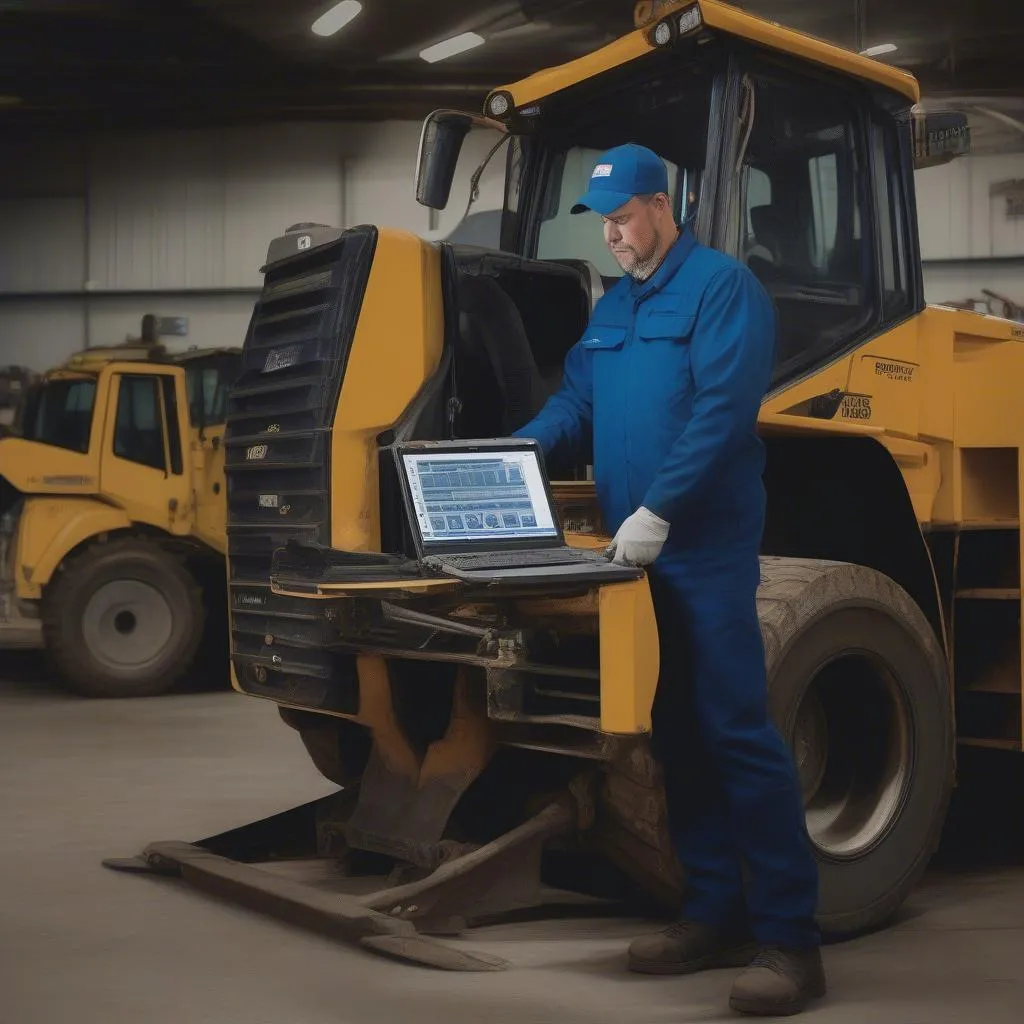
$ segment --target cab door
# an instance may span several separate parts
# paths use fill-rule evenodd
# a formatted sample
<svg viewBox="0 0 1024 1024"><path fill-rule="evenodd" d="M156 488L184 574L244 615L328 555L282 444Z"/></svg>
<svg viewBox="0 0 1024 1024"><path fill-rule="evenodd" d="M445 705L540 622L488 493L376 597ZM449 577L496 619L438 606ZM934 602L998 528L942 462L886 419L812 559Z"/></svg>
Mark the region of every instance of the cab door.
<svg viewBox="0 0 1024 1024"><path fill-rule="evenodd" d="M181 410L187 408L183 371L175 367L125 365L108 369L111 375L101 461L101 490L106 498L124 508L133 521L143 522L174 534L184 535L190 533L192 517L192 488L190 467L186 465L189 452Z"/></svg>
<svg viewBox="0 0 1024 1024"><path fill-rule="evenodd" d="M189 404L189 433L193 464L193 476L195 500L194 531L196 536L217 551L226 552L226 526L227 518L223 439L226 423L226 407L228 390L238 375L241 362L240 352L230 351L188 359L184 364Z"/></svg>

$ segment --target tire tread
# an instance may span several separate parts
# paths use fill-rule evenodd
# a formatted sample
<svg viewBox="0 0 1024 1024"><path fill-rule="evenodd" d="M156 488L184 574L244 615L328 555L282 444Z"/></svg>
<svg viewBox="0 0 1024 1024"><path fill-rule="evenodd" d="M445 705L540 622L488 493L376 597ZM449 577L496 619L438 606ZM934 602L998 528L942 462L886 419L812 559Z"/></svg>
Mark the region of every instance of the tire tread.
<svg viewBox="0 0 1024 1024"><path fill-rule="evenodd" d="M953 706L946 659L929 621L907 592L890 578L873 569L851 563L822 560L766 556L761 558L761 580L757 596L757 607L765 649L769 681L793 642L818 618L845 605L876 606L899 618L920 642L932 664L934 674L949 705L950 753L946 778L934 781L942 789L942 802L929 831L922 841L921 852L905 876L882 898L854 912L818 917L824 932L849 936L877 926L892 916L921 877L939 844L955 777L955 750Z"/></svg>

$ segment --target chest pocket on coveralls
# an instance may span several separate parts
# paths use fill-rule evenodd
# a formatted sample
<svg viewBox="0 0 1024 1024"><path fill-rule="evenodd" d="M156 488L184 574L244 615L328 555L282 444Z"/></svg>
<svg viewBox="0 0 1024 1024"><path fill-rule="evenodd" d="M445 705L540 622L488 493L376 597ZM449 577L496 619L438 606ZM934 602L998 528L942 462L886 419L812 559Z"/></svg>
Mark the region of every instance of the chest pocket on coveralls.
<svg viewBox="0 0 1024 1024"><path fill-rule="evenodd" d="M584 348L591 351L608 351L621 350L626 334L626 328L620 325L598 324L590 324L588 332L582 343Z"/></svg>
<svg viewBox="0 0 1024 1024"><path fill-rule="evenodd" d="M689 403L693 388L690 361L690 340L696 316L664 310L650 309L641 311L637 319L637 355L642 365L638 368L647 383L649 397L653 404L675 412L683 412Z"/></svg>
<svg viewBox="0 0 1024 1024"><path fill-rule="evenodd" d="M626 334L626 327L621 325L591 324L581 346L590 353L594 384L596 389L603 391L603 386L613 382L621 370L620 362Z"/></svg>

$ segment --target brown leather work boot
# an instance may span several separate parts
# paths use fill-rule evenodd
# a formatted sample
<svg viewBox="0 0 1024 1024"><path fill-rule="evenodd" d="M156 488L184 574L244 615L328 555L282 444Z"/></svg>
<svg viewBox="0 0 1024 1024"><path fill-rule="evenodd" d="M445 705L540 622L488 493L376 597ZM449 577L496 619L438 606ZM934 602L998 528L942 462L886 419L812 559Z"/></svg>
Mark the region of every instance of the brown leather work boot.
<svg viewBox="0 0 1024 1024"><path fill-rule="evenodd" d="M739 967L748 964L757 951L757 946L733 934L724 933L700 922L679 920L661 932L634 940L628 949L629 969L636 972L651 974L686 974L717 967Z"/></svg>
<svg viewBox="0 0 1024 1024"><path fill-rule="evenodd" d="M730 1008L746 1014L769 1016L787 1016L802 1012L809 999L823 997L826 992L826 979L819 949L788 949L777 947L763 947L734 982L730 999Z"/></svg>

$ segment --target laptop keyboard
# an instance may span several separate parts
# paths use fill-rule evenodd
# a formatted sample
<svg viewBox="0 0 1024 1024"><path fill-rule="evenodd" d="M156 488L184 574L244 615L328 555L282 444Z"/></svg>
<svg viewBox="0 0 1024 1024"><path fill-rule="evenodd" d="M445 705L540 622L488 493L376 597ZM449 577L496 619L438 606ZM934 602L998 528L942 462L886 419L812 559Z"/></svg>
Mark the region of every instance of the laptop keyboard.
<svg viewBox="0 0 1024 1024"><path fill-rule="evenodd" d="M568 548L556 549L528 550L447 555L443 557L443 563L465 570L480 569L527 568L537 566L573 564L579 562L594 562L600 559L599 553L595 552Z"/></svg>

